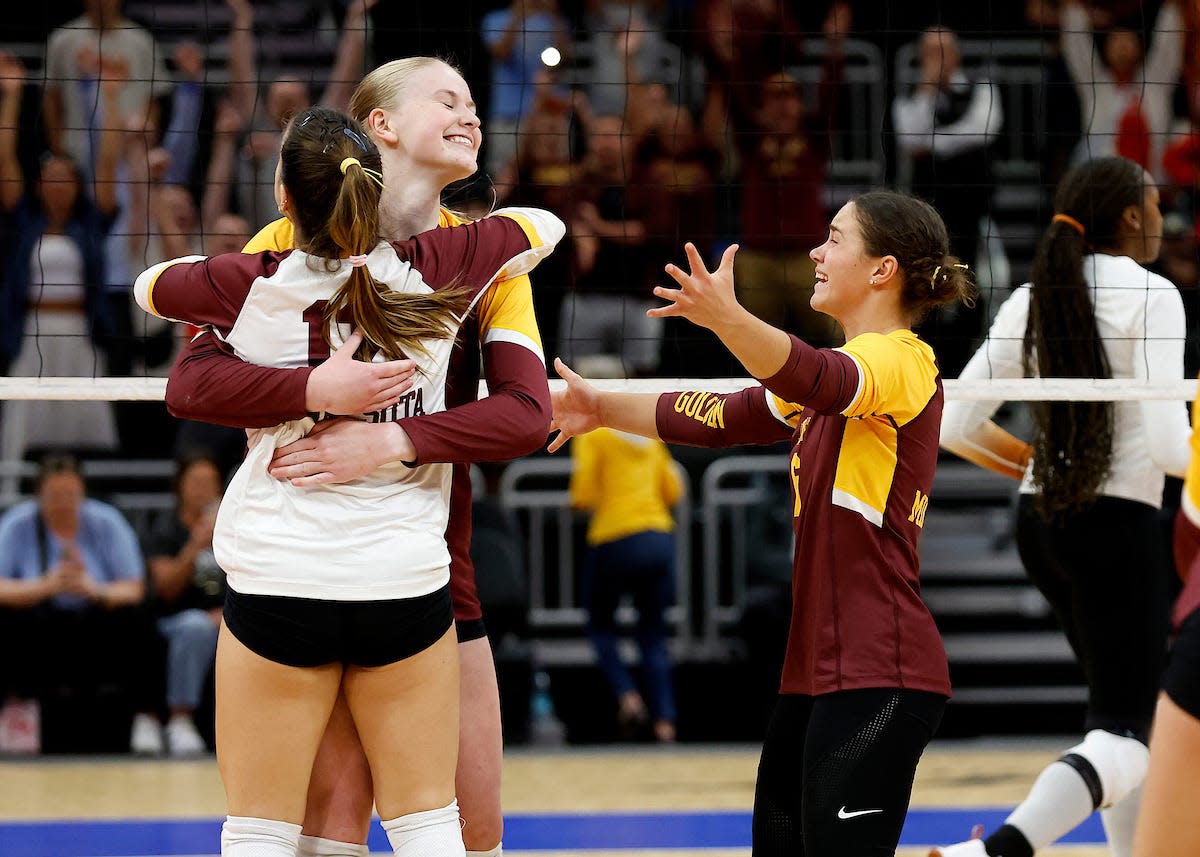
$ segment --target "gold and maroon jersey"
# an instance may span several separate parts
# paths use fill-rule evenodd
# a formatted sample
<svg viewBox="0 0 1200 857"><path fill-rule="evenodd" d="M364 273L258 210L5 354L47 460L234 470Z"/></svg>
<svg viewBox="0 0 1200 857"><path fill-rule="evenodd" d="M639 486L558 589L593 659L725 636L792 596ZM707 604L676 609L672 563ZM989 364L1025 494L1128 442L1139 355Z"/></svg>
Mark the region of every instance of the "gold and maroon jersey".
<svg viewBox="0 0 1200 857"><path fill-rule="evenodd" d="M299 489L271 477L266 471L275 450L306 434L313 421L307 417L251 431L249 454L225 493L214 536L214 548L233 588L240 593L352 600L416 597L445 584L450 560L445 538L452 466L436 462L411 468L394 461L351 483ZM162 317L204 325L242 360L282 369L316 364L328 356L324 327L325 302L344 284L353 268L345 263L334 272L300 250L174 260L154 266L138 278L135 294L144 309ZM373 277L397 292L424 294L449 286L466 289L473 304L500 275L523 275L551 251L563 233L563 224L547 212L514 208L467 226L431 231L405 242L381 242L365 259ZM396 406L360 418L380 422L445 411L454 329L449 339L429 340L411 358L418 363L417 381ZM350 323L333 325L328 332L335 346L350 334Z"/></svg>
<svg viewBox="0 0 1200 857"><path fill-rule="evenodd" d="M937 459L943 391L932 349L909 330L863 334L837 349L814 349L793 336L791 356L781 371L758 386L734 394L667 393L658 400L657 423L660 436L667 442L716 447L792 439L788 466L796 550L794 559L792 619L781 686L782 693L821 694L844 690L886 687L909 688L950 695L948 667L940 635L920 593L918 539L923 527Z"/></svg>

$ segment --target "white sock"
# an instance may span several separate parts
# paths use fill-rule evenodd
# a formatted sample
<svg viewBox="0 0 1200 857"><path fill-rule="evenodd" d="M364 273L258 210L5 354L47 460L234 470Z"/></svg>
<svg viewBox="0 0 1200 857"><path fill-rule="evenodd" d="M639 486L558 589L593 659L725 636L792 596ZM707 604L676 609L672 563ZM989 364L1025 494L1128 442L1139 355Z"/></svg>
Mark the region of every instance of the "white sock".
<svg viewBox="0 0 1200 857"><path fill-rule="evenodd" d="M228 816L222 827L221 842L221 857L294 857L301 832L301 825L261 818Z"/></svg>
<svg viewBox="0 0 1200 857"><path fill-rule="evenodd" d="M1017 828L1027 839L1035 852L1050 845L1089 817L1094 810L1091 792L1081 776L1072 766L1057 760L1045 768L1035 781L1027 797L1004 822Z"/></svg>
<svg viewBox="0 0 1200 857"><path fill-rule="evenodd" d="M457 799L445 807L418 812L381 822L391 844L395 857L465 857Z"/></svg>
<svg viewBox="0 0 1200 857"><path fill-rule="evenodd" d="M297 857L368 857L368 849L365 844L345 842L307 835L301 835L296 853Z"/></svg>
<svg viewBox="0 0 1200 857"><path fill-rule="evenodd" d="M1139 786L1112 807L1101 811L1101 816L1107 839L1111 857L1131 857L1133 850L1133 842L1142 793L1142 786Z"/></svg>
<svg viewBox="0 0 1200 857"><path fill-rule="evenodd" d="M466 857L502 857L503 851L502 843L501 843L491 849L486 851L465 851Z"/></svg>

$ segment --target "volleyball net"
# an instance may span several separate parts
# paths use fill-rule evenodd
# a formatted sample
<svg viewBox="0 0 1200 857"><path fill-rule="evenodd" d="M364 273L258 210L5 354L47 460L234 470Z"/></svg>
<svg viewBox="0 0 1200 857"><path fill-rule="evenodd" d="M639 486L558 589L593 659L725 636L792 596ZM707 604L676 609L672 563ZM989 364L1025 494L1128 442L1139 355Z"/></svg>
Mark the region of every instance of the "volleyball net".
<svg viewBox="0 0 1200 857"><path fill-rule="evenodd" d="M469 81L485 130L478 175L448 188L444 203L473 217L504 203L545 206L568 221L569 237L533 278L535 307L548 358L614 357L633 380L596 383L626 390L735 389L751 384L713 336L678 319L647 327L643 312L666 261L680 261L684 241L693 241L711 261L730 243L739 242L738 297L759 316L818 345L837 343L837 331L807 307L813 276L807 250L821 241L828 218L853 195L878 185L908 189L932 200L946 220L955 254L969 263L982 292L977 308L939 312L919 330L940 355L947 397L1007 401L1193 399L1193 380L1147 383L1129 379L953 380L1008 294L1028 277L1036 245L1051 214L1053 188L1070 164L1090 155L1118 153L1142 160L1161 186L1167 218L1158 270L1180 288L1190 309L1197 288L1195 138L1188 120L1200 106L1192 4L1142 4L1134 17L1038 17L1031 4L984 4L977 10L874 10L837 3L543 3L526 21L514 23L503 3L420 4L126 0L124 17L102 36L91 23L50 9L16 10L1 43L0 87L5 99L0 145L19 169L3 176L9 213L24 190L33 216L50 204L44 192L72 179L49 174L49 149L70 156L80 195L116 219L76 248L30 231L30 221L6 220L0 401L160 401L181 334L132 307L129 287L139 270L171 256L230 251L277 215L272 184L282 121L314 101L344 107L364 72L391 58L419 53L450 57ZM1114 95L1109 61L1133 62L1136 85ZM917 97L936 71L954 78L932 105ZM1189 339L1187 375L1196 373L1194 342ZM64 306L77 310L73 323L60 324Z"/></svg>

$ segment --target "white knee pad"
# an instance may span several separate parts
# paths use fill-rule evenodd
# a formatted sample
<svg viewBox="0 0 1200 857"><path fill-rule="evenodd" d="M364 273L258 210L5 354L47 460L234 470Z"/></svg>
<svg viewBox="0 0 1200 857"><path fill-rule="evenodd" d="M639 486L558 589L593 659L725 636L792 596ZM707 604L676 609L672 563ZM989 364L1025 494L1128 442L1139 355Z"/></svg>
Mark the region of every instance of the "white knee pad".
<svg viewBox="0 0 1200 857"><path fill-rule="evenodd" d="M337 841L315 836L301 835L296 853L297 857L367 857L369 852L366 844Z"/></svg>
<svg viewBox="0 0 1200 857"><path fill-rule="evenodd" d="M228 816L222 827L221 840L221 857L295 857L297 847L301 833L301 825L270 819Z"/></svg>
<svg viewBox="0 0 1200 857"><path fill-rule="evenodd" d="M445 807L413 813L381 822L391 844L395 857L465 857L465 847L463 841L457 799Z"/></svg>
<svg viewBox="0 0 1200 857"><path fill-rule="evenodd" d="M1102 730L1092 730L1086 734L1083 742L1067 751L1064 756L1074 755L1086 761L1098 777L1101 790L1097 807L1103 809L1118 803L1143 782L1147 773L1149 758L1148 748L1138 740L1121 736Z"/></svg>
<svg viewBox="0 0 1200 857"><path fill-rule="evenodd" d="M502 857L503 851L502 843L489 850L485 851L466 851L466 857Z"/></svg>

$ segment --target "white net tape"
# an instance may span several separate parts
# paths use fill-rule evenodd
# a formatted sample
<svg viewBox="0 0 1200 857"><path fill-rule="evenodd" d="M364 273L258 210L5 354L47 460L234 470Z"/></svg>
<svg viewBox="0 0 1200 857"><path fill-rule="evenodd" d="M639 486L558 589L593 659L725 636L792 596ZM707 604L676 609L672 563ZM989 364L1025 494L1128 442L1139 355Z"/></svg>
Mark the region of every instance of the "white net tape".
<svg viewBox="0 0 1200 857"><path fill-rule="evenodd" d="M1196 395L1197 380L1158 381L1152 382L1133 379L998 379L964 382L951 379L943 381L948 399L984 401L1120 401L1165 400L1191 401ZM0 400L137 400L148 401L163 400L167 379L157 377L53 378L9 377L0 379ZM751 380L743 378L649 378L624 380L598 380L591 382L601 389L631 392L658 392L699 389L714 392L732 392L754 384ZM562 389L562 381L551 380L551 389Z"/></svg>

